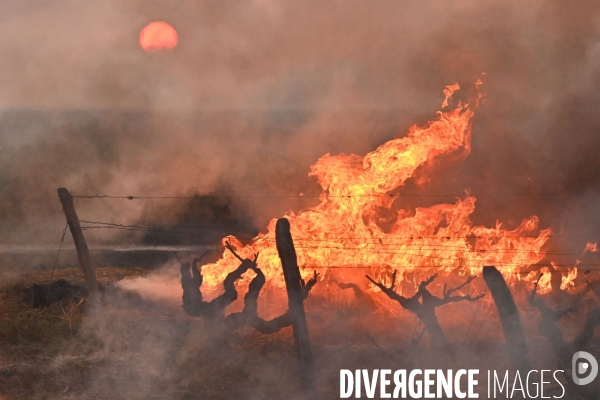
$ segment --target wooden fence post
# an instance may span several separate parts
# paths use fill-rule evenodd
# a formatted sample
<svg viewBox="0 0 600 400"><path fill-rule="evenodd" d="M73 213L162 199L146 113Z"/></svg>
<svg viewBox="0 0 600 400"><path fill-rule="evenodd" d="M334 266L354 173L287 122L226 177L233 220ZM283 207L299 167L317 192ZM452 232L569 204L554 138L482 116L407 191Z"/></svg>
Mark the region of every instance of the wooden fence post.
<svg viewBox="0 0 600 400"><path fill-rule="evenodd" d="M507 347L509 361L512 368L522 371L529 371L531 367L528 357L528 348L523 329L517 308L510 291L501 273L494 266L485 266L483 269L483 277L490 290L498 311L502 325Z"/></svg>
<svg viewBox="0 0 600 400"><path fill-rule="evenodd" d="M91 262L90 253L83 235L79 220L74 206L72 197L66 188L59 188L58 193L69 228L72 234L78 257L79 263L82 269L84 276L88 293L92 300L99 299L99 290L94 266Z"/></svg>
<svg viewBox="0 0 600 400"><path fill-rule="evenodd" d="M304 299L302 293L301 277L299 268L297 262L297 258L290 230L290 222L285 218L280 218L276 224L276 242L277 248L282 264L288 297L289 311L292 315L295 346L300 366L300 381L303 387L310 392L314 392L314 383L313 360L311 345L307 324L304 306Z"/></svg>

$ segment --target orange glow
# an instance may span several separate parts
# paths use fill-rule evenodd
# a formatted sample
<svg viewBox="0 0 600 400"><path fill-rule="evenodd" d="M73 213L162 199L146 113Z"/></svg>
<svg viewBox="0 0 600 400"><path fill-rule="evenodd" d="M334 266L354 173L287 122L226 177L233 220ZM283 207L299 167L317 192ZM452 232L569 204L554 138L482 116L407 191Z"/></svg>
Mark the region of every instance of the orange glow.
<svg viewBox="0 0 600 400"><path fill-rule="evenodd" d="M546 254L542 250L550 235L550 229L539 230L536 215L526 219L514 230L505 229L498 221L495 227L474 226L469 217L475 209L475 197L468 194L451 202L416 209L412 214L408 211L392 209L392 203L402 197L400 190L407 180L414 176L419 167L432 163L437 157L456 152L467 154L470 150L472 107L460 103L452 111L438 112L437 118L422 127L412 126L406 135L389 141L363 157L358 155L324 155L311 168L309 175L315 177L322 188L319 205L296 213L290 212L284 216L289 219L303 278L307 278L315 268L324 281L334 270L349 282L354 282L373 292L380 290L367 283L364 274L369 273L375 280L388 284L393 270L397 269L399 278L415 283L415 275L425 277L437 272L441 275L479 275L484 265L495 265L511 283L525 278L532 285L540 272L528 274L530 266L542 260ZM259 251L258 264L273 287L284 287L280 261L275 244L275 218L268 225L266 233L261 233L244 247L235 237L224 238L237 247L240 255L249 258ZM219 261L203 266L204 282L208 287L216 287L240 262L226 250ZM458 85L449 85L444 90L444 107L453 92L459 89ZM569 286L577 273L574 269L563 284ZM548 282L543 282L542 287L549 286L550 273L546 275Z"/></svg>
<svg viewBox="0 0 600 400"><path fill-rule="evenodd" d="M449 99L455 91L460 89L459 85L460 84L456 83L453 85L448 85L444 88L443 92L445 96L445 98L442 104L442 108L444 108L448 106L448 101ZM480 82L482 81L478 81L478 85Z"/></svg>
<svg viewBox="0 0 600 400"><path fill-rule="evenodd" d="M598 252L597 242L595 243L587 242L584 250L583 253L590 252Z"/></svg>
<svg viewBox="0 0 600 400"><path fill-rule="evenodd" d="M165 49L171 49L177 46L178 42L178 35L176 30L172 26L165 22L160 21L156 21L149 24L141 30L139 37L140 46L146 51L150 52Z"/></svg>
<svg viewBox="0 0 600 400"><path fill-rule="evenodd" d="M575 283L574 281L578 274L577 270L577 266L573 268L569 268L568 274L562 278L562 282L560 288L562 290L567 290L573 287L574 287Z"/></svg>

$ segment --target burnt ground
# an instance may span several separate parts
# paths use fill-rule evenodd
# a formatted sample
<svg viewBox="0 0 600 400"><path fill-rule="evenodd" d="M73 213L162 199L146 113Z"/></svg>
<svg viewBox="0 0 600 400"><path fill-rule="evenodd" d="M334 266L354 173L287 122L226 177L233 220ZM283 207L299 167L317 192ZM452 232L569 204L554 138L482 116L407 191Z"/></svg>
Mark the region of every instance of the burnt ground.
<svg viewBox="0 0 600 400"><path fill-rule="evenodd" d="M23 294L35 284L42 285L50 283L50 272L28 273L18 282L7 285L0 290L0 398L13 399L278 399L303 399L298 382L291 327L275 334L265 336L249 328L226 334L200 319L187 316L177 302L178 293L167 295L165 287L149 285L145 290L132 291L132 285L122 285L117 282L156 282L148 271L140 269L100 268L98 274L104 297L104 309L97 315L76 296L62 299L42 309L23 302ZM465 303L449 304L437 313L451 345L448 351L431 351L426 334L417 344L413 341L421 329L414 316L397 308L391 313L378 310L377 306L359 304L345 293L323 286L306 300L315 362L317 397L324 399L339 399L339 369L480 368L480 389L486 388L485 371L491 369L502 371L509 369L500 326L487 297L477 304ZM521 310L533 366L539 369L557 369L557 363L548 341L537 333L538 316L535 310L524 306ZM561 320L559 324L567 340L571 340L583 323L585 310ZM52 281L63 279L76 287L84 284L78 269L65 269L56 271ZM596 336L590 345L597 350L600 346L600 340ZM159 292L156 297L146 295L153 290ZM569 399L578 399L571 391Z"/></svg>

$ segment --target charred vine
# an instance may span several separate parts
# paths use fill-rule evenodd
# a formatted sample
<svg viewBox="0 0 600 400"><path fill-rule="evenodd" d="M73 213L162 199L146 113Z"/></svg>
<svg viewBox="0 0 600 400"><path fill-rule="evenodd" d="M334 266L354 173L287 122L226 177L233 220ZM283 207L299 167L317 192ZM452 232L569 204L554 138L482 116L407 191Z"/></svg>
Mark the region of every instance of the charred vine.
<svg viewBox="0 0 600 400"><path fill-rule="evenodd" d="M183 307L186 313L192 316L202 317L214 321L218 321L231 330L247 327L251 327L262 333L270 334L292 325L293 320L289 310L283 314L271 320L262 319L258 315L258 297L266 281L264 273L257 267L258 253L254 255L254 260L244 259L237 254L236 249L228 242L225 246L242 262L237 268L228 274L223 282L224 293L209 302L204 301L201 289L203 278L201 268L197 266L204 255L195 258L190 262L185 262L178 257L176 258L180 264L181 280L183 291ZM241 278L250 269L256 274L249 285L248 291L244 297L244 307L242 311L225 315L225 308L239 298L234 283ZM301 281L302 288L301 292L303 299L307 298L311 290L316 283L318 275L315 271L313 278L305 282Z"/></svg>
<svg viewBox="0 0 600 400"><path fill-rule="evenodd" d="M447 342L442 329L435 313L435 309L446 304L455 302L466 301L472 302L480 299L485 296L484 294L474 297L469 295L455 296L450 295L475 280L475 276L471 276L462 284L455 288L449 289L444 285L443 295L442 299L431 294L427 287L438 277L437 273L422 282L418 286L417 293L413 296L408 298L400 295L395 291L397 270L392 273L392 281L389 287L381 283L377 282L367 275L367 279L382 290L389 298L398 302L405 309L415 314L424 325L435 348L441 348L446 346Z"/></svg>

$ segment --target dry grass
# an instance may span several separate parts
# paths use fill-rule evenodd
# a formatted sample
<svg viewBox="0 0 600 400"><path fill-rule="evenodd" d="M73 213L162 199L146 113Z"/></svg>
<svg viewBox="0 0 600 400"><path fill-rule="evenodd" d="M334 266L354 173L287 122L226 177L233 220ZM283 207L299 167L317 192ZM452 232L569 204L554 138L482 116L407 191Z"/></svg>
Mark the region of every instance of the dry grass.
<svg viewBox="0 0 600 400"><path fill-rule="evenodd" d="M58 279L64 279L73 284L84 285L83 277L79 269L63 269L55 271L52 277L50 271L34 272L25 275L17 282L0 288L0 395L8 399L29 399L44 386L43 392L60 393L69 385L61 382L66 380L60 376L64 373L77 376L76 369L83 367L80 361L66 362L56 370L56 361L67 347L79 347L82 356L95 350L93 345L100 346L100 342L82 338L78 334L85 313L86 305L83 301L56 303L46 308L33 308L22 302L23 290L35 284L46 284ZM107 286L127 276L135 276L143 273L141 269L99 268L97 274L101 285ZM85 349L80 345L85 342Z"/></svg>
<svg viewBox="0 0 600 400"><path fill-rule="evenodd" d="M123 278L143 275L145 271L132 269L98 269L99 282L106 288L104 307L101 315L93 315L85 303L68 302L36 310L21 302L22 289L36 283L50 283L49 272L29 273L18 283L0 289L0 399L210 399L296 399L299 389L291 328L287 328L273 335L263 335L248 328L227 334L197 318L187 317L179 304L169 305L110 289L113 284ZM466 307L445 310L456 317L452 321L440 316L453 347L448 354L428 350L426 336L416 348L409 344L416 334L416 321L413 315L403 312L391 317L372 307L359 304L344 292L328 292L309 297L307 306L317 377L318 399L339 399L339 369L408 368L478 368L482 370L507 368L504 341L490 334L500 331L493 317ZM537 367L554 368L555 363L550 346L535 330L537 315L533 313L524 321L533 320L532 327L527 327L532 360ZM74 284L83 284L83 279L78 270L59 270L51 280L65 279ZM478 316L479 334L470 333L473 317Z"/></svg>

